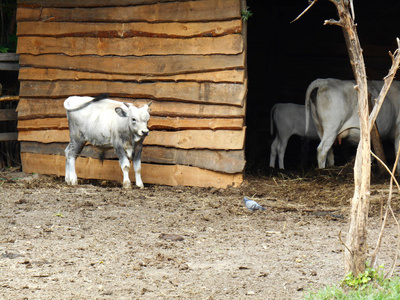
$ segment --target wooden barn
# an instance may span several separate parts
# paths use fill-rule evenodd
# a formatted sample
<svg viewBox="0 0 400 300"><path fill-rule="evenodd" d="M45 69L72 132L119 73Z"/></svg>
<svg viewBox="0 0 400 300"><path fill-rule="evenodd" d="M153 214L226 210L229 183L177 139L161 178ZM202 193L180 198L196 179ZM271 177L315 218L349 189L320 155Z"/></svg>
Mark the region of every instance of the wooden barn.
<svg viewBox="0 0 400 300"><path fill-rule="evenodd" d="M66 97L73 95L95 95L108 92L111 98L141 105L152 100L151 134L146 138L143 161L143 178L145 182L170 185L211 186L219 187L238 186L243 180L244 169L259 172L267 172L271 141L269 113L275 102L304 104L304 97L308 84L317 78L353 79L353 75L341 29L336 26L324 26L324 20L337 18L336 8L330 1L319 1L298 21L291 23L308 5L308 0L267 1L253 0L86 0L18 0L18 52L20 56L20 101L18 109L18 125L23 171L64 175L64 149L68 141L68 129L65 111L62 104ZM369 79L383 79L392 63L387 53L396 49L396 37L400 37L400 2L396 0L377 1L367 0L355 6L357 28L363 50ZM78 177L121 180L121 171L111 151L101 163L97 149L87 146L79 160ZM299 139L293 136L289 141L284 164L288 169L297 170L300 163ZM241 12L248 6L253 15L244 23ZM310 165L314 164L317 144L310 147Z"/></svg>
<svg viewBox="0 0 400 300"><path fill-rule="evenodd" d="M244 0L207 0L187 1L165 0L88 0L84 1L36 0L19 0L17 12L18 52L20 56L20 99L18 107L18 127L23 171L64 176L65 159L64 150L69 140L68 124L62 102L70 95L96 95L107 92L112 99L134 103L139 106L152 100L150 125L150 135L145 139L142 163L142 176L144 183L225 188L229 186L237 186L242 183L245 163L245 125L247 85L246 62L246 33L240 10L247 8ZM100 152L88 144L77 161L77 178L122 180L122 173L114 153L107 153L104 160L99 160Z"/></svg>

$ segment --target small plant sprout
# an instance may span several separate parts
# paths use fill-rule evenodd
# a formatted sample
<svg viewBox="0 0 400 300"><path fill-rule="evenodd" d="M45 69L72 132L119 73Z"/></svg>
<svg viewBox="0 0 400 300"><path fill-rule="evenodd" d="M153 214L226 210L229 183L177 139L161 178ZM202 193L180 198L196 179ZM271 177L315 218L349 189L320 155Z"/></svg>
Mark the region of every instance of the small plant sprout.
<svg viewBox="0 0 400 300"><path fill-rule="evenodd" d="M242 10L241 11L242 20L244 21L248 21L248 19L254 14L249 10L249 6L246 6L246 8Z"/></svg>

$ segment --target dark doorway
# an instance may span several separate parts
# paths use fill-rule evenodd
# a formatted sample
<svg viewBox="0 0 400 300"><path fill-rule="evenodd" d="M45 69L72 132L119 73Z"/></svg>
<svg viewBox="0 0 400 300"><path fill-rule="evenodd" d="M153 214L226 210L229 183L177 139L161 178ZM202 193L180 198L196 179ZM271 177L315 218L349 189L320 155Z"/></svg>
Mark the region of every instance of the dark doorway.
<svg viewBox="0 0 400 300"><path fill-rule="evenodd" d="M248 170L267 168L269 163L270 147L272 140L270 132L270 109L276 103L292 103L303 104L305 92L309 83L318 78L326 78L353 79L353 76L341 28L337 26L322 25L326 19L337 19L336 9L330 1L318 1L299 21L289 23L307 7L308 1L291 0L287 1L269 1L247 0L247 4L253 13L248 22L248 67L249 87L247 99L247 127L246 156ZM400 37L400 4L399 0L377 1L369 1L355 2L355 13L359 36L364 52L365 60L369 79L381 79L386 75L391 63L388 52L396 50L396 37ZM299 139L295 139L289 143L286 155L288 159L287 168L297 169L300 165L300 161L295 157L299 155ZM315 150L309 152L315 156Z"/></svg>

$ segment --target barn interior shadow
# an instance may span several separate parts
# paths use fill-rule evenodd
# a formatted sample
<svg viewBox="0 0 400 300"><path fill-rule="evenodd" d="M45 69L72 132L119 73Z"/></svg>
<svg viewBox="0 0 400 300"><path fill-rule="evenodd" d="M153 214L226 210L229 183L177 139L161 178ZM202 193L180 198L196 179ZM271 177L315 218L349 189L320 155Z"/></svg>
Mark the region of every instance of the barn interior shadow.
<svg viewBox="0 0 400 300"><path fill-rule="evenodd" d="M298 21L291 23L308 5L308 1L269 1L247 0L247 4L253 14L248 21L248 46L247 60L249 84L248 88L246 122L247 127L246 142L246 158L247 162L246 173L265 172L269 167L270 146L274 137L270 135L270 110L275 103L291 103L304 104L305 92L309 83L318 78L354 79L341 28L334 26L322 25L326 19L338 19L334 5L328 1L319 1ZM396 37L400 37L400 2L396 0L380 1L369 0L354 4L358 34L363 48L368 78L379 80L386 76L391 64L388 52L396 49ZM299 170L301 166L299 148L302 140L297 137L291 137L284 160L287 170ZM335 160L340 164L346 164L355 152L355 148L345 149L335 149ZM319 143L311 143L306 166L311 169L316 166L316 148Z"/></svg>

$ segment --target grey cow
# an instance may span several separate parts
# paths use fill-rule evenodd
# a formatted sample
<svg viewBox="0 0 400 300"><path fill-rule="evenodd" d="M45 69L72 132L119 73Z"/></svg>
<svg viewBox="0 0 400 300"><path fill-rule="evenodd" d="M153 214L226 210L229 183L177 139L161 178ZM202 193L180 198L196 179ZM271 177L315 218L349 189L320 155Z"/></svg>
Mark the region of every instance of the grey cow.
<svg viewBox="0 0 400 300"><path fill-rule="evenodd" d="M108 148L113 147L118 157L123 174L123 188L130 189L132 185L129 178L130 158L133 162L136 185L142 189L144 186L141 177L141 155L144 138L148 135L149 131L147 124L150 118L149 109L150 103L139 108L134 105L108 99L106 94L95 97L81 96L71 96L65 100L64 105L67 112L70 134L70 142L65 150L66 161L65 180L69 185L77 185L77 177L75 169L75 161L86 142L96 146Z"/></svg>
<svg viewBox="0 0 400 300"><path fill-rule="evenodd" d="M270 162L270 167L275 168L276 157L278 156L279 168L284 170L284 158L286 149L289 139L292 135L297 135L301 137L306 137L311 140L318 140L319 138L312 119L310 119L309 130L306 134L305 111L305 105L301 105L290 103L278 103L273 106L271 110L270 120L271 122L270 126L271 134L272 136L274 133L274 126L276 129L276 137L271 145Z"/></svg>
<svg viewBox="0 0 400 300"><path fill-rule="evenodd" d="M319 136L321 140L317 150L318 162L319 168L325 168L326 164L327 156L335 141L345 139L354 144L358 144L360 137L360 123L358 113L358 100L355 81L342 80L330 78L314 80L307 89L305 102L306 106L306 120L313 119ZM391 87L386 96L376 120L381 139L394 141L395 154L398 151L400 139L400 81L393 81ZM368 81L368 90L371 95L371 99L376 99L383 85L383 81ZM400 161L396 167L398 173L400 173Z"/></svg>

